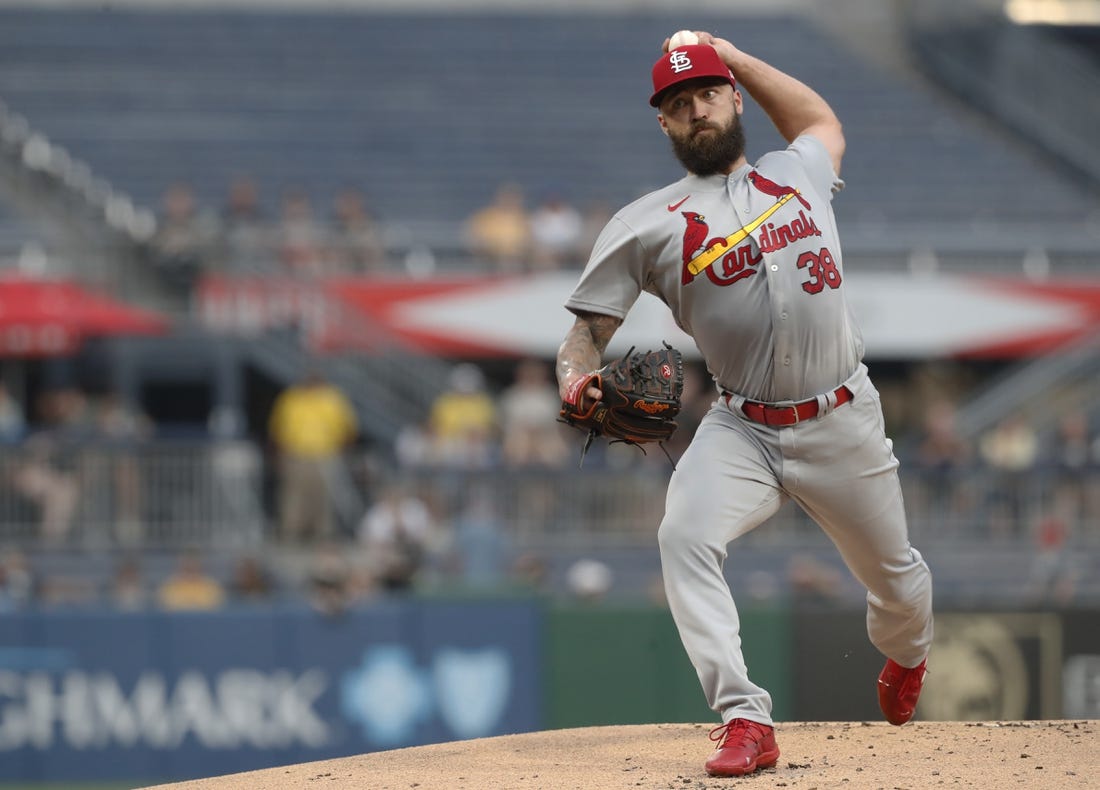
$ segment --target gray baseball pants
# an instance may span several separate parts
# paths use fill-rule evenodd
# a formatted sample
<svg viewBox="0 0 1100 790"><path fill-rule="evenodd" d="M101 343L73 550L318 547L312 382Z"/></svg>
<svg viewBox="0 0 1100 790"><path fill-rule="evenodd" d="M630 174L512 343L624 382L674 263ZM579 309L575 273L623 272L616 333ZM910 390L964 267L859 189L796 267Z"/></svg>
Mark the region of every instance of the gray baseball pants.
<svg viewBox="0 0 1100 790"><path fill-rule="evenodd" d="M709 705L727 722L736 717L772 725L770 694L750 681L741 648L739 615L723 572L728 544L774 515L783 503L792 498L829 535L852 574L867 588L867 628L870 641L881 652L904 666L915 666L927 656L933 633L931 573L918 551L909 544L901 487L891 441L886 437L880 398L862 365L846 383L854 400L835 408L831 396L819 396L821 410L817 418L788 427L771 427L752 422L740 411L741 397L720 398L706 415L669 481L665 515L658 533L666 597L686 651L696 671Z"/></svg>

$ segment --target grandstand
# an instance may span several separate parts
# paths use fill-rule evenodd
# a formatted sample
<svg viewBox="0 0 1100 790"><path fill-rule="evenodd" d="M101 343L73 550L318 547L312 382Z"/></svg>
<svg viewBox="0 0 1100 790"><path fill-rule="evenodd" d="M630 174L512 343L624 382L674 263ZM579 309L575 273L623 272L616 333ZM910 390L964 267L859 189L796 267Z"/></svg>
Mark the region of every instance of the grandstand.
<svg viewBox="0 0 1100 790"><path fill-rule="evenodd" d="M427 239L432 247L456 246L460 221L489 199L503 179L520 183L532 194L564 192L581 205L598 200L619 205L675 176L676 169L644 99L655 46L684 16L647 11L585 13L583 26L567 13L367 13L295 10L268 12L115 8L110 10L0 10L0 95L52 141L79 157L142 207L156 209L162 192L175 181L191 182L204 205L220 206L233 173L254 175L270 203L286 188L303 188L322 206L338 187L349 182L364 187L391 240ZM1080 247L1098 199L996 130L955 113L943 97L916 81L879 72L825 33L808 14L779 13L736 18L737 36L750 50L820 87L846 125L849 143L844 175L849 187L835 208L850 250L994 244L1005 251L1049 244ZM751 109L746 118L751 154L779 142L762 114ZM691 20L701 28L728 29L731 17L704 11ZM408 30L416 30L415 46L405 42Z"/></svg>

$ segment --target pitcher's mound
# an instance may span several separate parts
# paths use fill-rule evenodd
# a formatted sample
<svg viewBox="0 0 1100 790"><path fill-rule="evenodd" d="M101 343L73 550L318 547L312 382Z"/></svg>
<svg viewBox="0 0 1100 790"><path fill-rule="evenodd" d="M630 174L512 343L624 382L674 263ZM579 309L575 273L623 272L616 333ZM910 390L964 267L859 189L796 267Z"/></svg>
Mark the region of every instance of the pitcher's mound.
<svg viewBox="0 0 1100 790"><path fill-rule="evenodd" d="M159 786L176 790L282 790L286 788L313 788L329 790L584 790L657 789L711 790L730 787L865 790L933 790L937 788L1027 788L1031 789L1100 788L1100 721L1046 721L973 723L916 722L899 728L883 723L789 723L776 726L781 755L776 767L742 779L708 778L701 767L712 745L706 737L712 725L678 724L595 727L512 735L394 750Z"/></svg>

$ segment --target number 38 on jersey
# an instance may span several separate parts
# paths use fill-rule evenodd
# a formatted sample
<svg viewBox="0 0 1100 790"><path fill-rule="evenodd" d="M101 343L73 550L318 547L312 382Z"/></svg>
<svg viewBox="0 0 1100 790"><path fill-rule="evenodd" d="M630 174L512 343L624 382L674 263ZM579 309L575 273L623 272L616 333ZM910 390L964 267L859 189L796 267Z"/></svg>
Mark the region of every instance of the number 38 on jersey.
<svg viewBox="0 0 1100 790"><path fill-rule="evenodd" d="M809 278L802 283L803 290L811 294L821 293L827 285L831 290L839 287L842 281L841 274L831 253L828 249L823 247L818 253L808 251L801 254L797 260L797 268L806 270Z"/></svg>

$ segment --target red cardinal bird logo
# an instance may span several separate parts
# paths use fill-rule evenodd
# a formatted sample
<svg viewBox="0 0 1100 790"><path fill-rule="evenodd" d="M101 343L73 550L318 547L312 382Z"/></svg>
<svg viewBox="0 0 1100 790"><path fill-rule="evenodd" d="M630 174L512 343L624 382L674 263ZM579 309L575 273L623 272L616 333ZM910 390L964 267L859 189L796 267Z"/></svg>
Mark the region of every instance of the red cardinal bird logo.
<svg viewBox="0 0 1100 790"><path fill-rule="evenodd" d="M810 204L804 199L799 191L793 187L777 184L753 170L749 173L748 177L753 186L760 191L778 199L788 195L794 195L800 202L807 211L811 210Z"/></svg>
<svg viewBox="0 0 1100 790"><path fill-rule="evenodd" d="M689 264L700 250L704 250L716 245L727 246L727 240L721 235L708 240L709 228L703 216L695 212L686 212L680 212L687 222L683 237L682 257L683 261L682 276L682 284L687 285L693 280L695 275L690 272Z"/></svg>
<svg viewBox="0 0 1100 790"><path fill-rule="evenodd" d="M695 212L686 212L681 212L687 224L683 237L683 263L687 263L693 258L695 253L702 247L709 232L709 228L702 215Z"/></svg>

